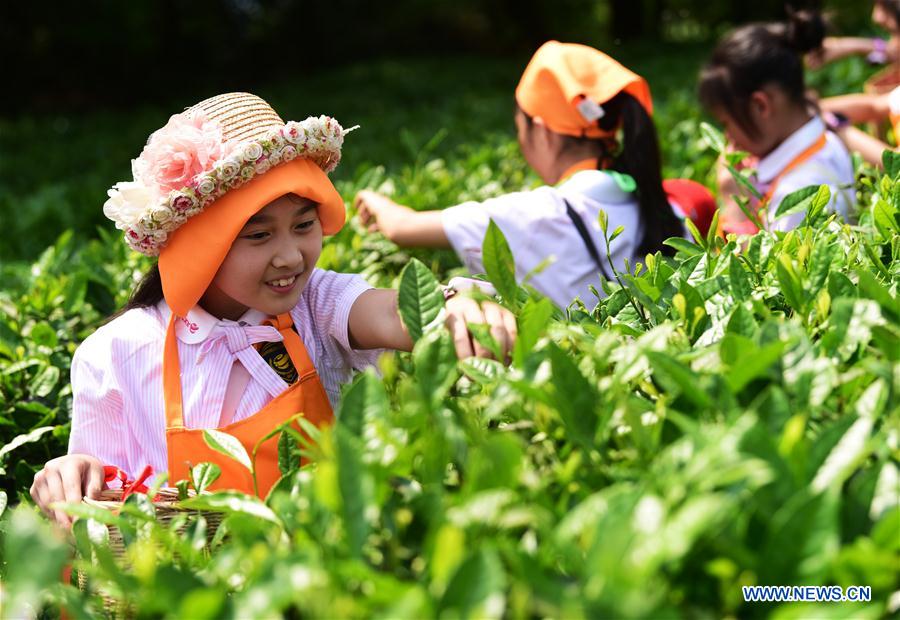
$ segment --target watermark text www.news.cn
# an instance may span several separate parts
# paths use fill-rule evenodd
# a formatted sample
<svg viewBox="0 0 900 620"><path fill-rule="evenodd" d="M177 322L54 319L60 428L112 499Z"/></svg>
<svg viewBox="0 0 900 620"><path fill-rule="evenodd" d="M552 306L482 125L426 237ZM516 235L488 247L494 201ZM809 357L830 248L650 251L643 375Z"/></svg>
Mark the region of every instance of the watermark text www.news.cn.
<svg viewBox="0 0 900 620"><path fill-rule="evenodd" d="M871 602L871 586L848 586L846 589L836 586L742 586L744 602Z"/></svg>

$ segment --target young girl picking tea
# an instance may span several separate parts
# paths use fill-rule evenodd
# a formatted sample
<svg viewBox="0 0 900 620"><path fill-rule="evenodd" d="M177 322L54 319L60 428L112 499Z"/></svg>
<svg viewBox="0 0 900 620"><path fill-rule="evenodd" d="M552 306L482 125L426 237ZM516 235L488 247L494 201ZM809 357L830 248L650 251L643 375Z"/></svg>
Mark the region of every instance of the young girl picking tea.
<svg viewBox="0 0 900 620"><path fill-rule="evenodd" d="M577 297L587 304L594 300L591 286L599 290L601 278L613 279L610 261L619 271L658 250L669 252L663 240L686 233L670 201L705 230L716 207L712 197L698 184L683 180L664 186L661 176L659 147L653 119L649 86L643 78L600 51L584 45L549 41L537 50L520 79L515 95L518 142L527 162L546 184L536 189L506 194L483 202L469 202L440 210L416 211L373 191L363 191L355 198L361 220L371 229L380 231L400 246L453 248L471 273L483 273L481 247L491 219L507 238L515 261L516 275L520 281L530 274L530 284L564 309ZM597 219L601 210L607 214L609 233L621 225L625 230L607 248ZM550 258L551 262L541 273L531 273Z"/></svg>
<svg viewBox="0 0 900 620"><path fill-rule="evenodd" d="M850 156L839 137L829 130L805 93L802 55L821 46L825 28L820 15L809 12L796 12L784 23L756 23L741 27L727 35L717 46L700 76L699 91L701 102L721 123L733 149L749 152L752 161L748 162L756 171L751 180L764 199L751 202L750 208L756 212L756 221L768 229L785 231L796 227L805 216L804 212L775 217L776 208L787 194L811 185L828 185L832 196L828 208L846 217L854 199L853 187L854 177ZM720 195L726 203L719 221L723 231L739 234L751 234L759 230L753 220L746 217L731 197L740 193L731 176L724 169L720 175Z"/></svg>
<svg viewBox="0 0 900 620"><path fill-rule="evenodd" d="M51 461L36 476L30 493L40 508L52 513L51 503L97 496L104 483L104 465L114 466L132 478L148 466L173 482L187 477L190 464L211 460L223 469L215 487L253 492L253 481L246 470L208 448L201 429L220 429L238 438L249 453L262 437L300 412L314 425L331 424L340 386L354 371L373 364L382 349L411 350L412 342L397 312L397 291L372 289L361 277L316 269L324 235L333 235L345 224L344 204L327 175L339 162L344 130L328 116L285 123L263 99L242 92L210 98L175 116L152 136L133 166L134 181L116 184L104 208L134 250L160 257L123 312L95 332L77 350L72 363L73 410L69 454ZM496 305L457 296L447 301L447 319L460 357L485 351L469 339L466 322L488 323L496 339L508 350L515 336L515 318ZM263 495L279 477L275 438L261 444L256 457L258 490ZM69 517L56 510L55 518L65 526Z"/></svg>

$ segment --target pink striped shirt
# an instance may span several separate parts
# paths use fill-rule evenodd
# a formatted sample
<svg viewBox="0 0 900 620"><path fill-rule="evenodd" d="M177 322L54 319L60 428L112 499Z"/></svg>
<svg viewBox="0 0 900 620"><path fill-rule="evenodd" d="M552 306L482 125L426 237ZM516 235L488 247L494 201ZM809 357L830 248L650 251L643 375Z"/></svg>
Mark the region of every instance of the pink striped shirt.
<svg viewBox="0 0 900 620"><path fill-rule="evenodd" d="M73 358L71 374L73 402L69 453L91 454L107 464L116 466L134 477L149 463L157 474L168 470L162 378L163 344L170 311L164 301L154 307L130 310L97 330L79 346ZM348 323L350 309L360 294L371 288L360 276L315 269L291 315L334 408L338 405L341 385L352 379L353 372L374 364L382 350L354 351L349 344ZM240 323L249 326L258 325L267 317L252 309L238 322L220 321L197 306L176 324L186 426L190 428L216 428L221 417L229 380L235 382L232 369L240 353L232 353L235 333L244 333ZM242 395L229 397L233 411L230 418L235 422L255 413L288 387L254 350L251 357L246 354ZM266 332L266 327L250 331Z"/></svg>

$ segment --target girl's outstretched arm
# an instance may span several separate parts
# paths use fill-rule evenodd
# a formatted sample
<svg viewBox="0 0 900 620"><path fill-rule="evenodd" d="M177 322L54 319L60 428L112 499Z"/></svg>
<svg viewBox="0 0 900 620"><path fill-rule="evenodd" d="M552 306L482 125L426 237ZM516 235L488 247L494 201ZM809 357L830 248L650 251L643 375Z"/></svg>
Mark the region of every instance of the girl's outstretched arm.
<svg viewBox="0 0 900 620"><path fill-rule="evenodd" d="M848 150L857 152L862 156L865 161L874 166L878 167L882 167L882 155L885 150L896 150L889 145L877 138L853 126L849 126L837 131L838 135L844 143Z"/></svg>
<svg viewBox="0 0 900 620"><path fill-rule="evenodd" d="M817 69L836 60L850 56L872 54L880 44L876 43L876 39L859 37L826 37L820 50L808 53L805 58L808 69Z"/></svg>
<svg viewBox="0 0 900 620"><path fill-rule="evenodd" d="M890 114L889 94L873 95L859 93L826 98L819 100L819 105L822 111L844 114L852 123L869 122L877 122L887 119Z"/></svg>
<svg viewBox="0 0 900 620"><path fill-rule="evenodd" d="M444 231L440 211L418 211L397 203L385 196L374 191L364 190L357 194L354 203L362 223L370 232L379 231L396 244L405 247L450 248L451 244Z"/></svg>
<svg viewBox="0 0 900 620"><path fill-rule="evenodd" d="M413 343L400 318L398 307L398 291L390 289L372 289L359 296L350 311L348 328L350 343L356 349L387 348L408 351L412 349ZM461 359L472 356L493 357L491 353L469 333L468 324L489 324L491 334L500 346L505 358L512 351L517 332L515 315L493 302L479 302L469 297L458 295L446 301L446 324L452 336L457 355Z"/></svg>

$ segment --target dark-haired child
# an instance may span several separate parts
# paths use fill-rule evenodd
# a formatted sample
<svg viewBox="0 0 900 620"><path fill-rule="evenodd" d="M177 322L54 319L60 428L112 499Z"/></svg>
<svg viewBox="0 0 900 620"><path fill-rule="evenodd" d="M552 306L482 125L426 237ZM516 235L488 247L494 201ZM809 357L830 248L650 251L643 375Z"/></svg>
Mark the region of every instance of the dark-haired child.
<svg viewBox="0 0 900 620"><path fill-rule="evenodd" d="M600 287L600 275L612 280L609 259L619 271L625 268L625 258L633 263L658 250L668 251L662 243L666 238L684 235L683 224L668 201L661 177L659 151L649 88L645 80L602 52L587 46L549 41L537 50L524 72L515 93L518 140L526 160L546 184L534 190L511 193L481 202L469 202L442 210L418 212L371 191L361 192L355 200L362 222L402 246L452 247L472 273L484 272L481 249L489 223L492 219L506 236L514 257L517 277L520 281L549 258L554 260L542 272L532 275L529 284L564 308L577 297L586 303L594 298L589 287ZM671 190L682 211L693 216L696 205L703 205L703 191L684 182ZM611 243L609 257L598 222L599 211L607 212L609 233L621 225L625 231Z"/></svg>
<svg viewBox="0 0 900 620"><path fill-rule="evenodd" d="M828 185L833 193L828 207L846 218L854 197L853 186L854 177L850 156L839 137L829 130L805 94L803 55L821 46L825 31L824 22L818 12L791 12L788 21L781 23L754 23L734 30L719 43L700 75L699 94L703 106L721 122L732 146L753 156L756 172L752 179L763 198L750 206L759 212L757 220L767 229L784 231L796 227L804 219L805 213L796 213L775 219L774 213L783 198L792 192L811 185ZM758 228L730 198L737 190L728 175L720 173L720 196L727 201L719 221L723 231L752 235Z"/></svg>

